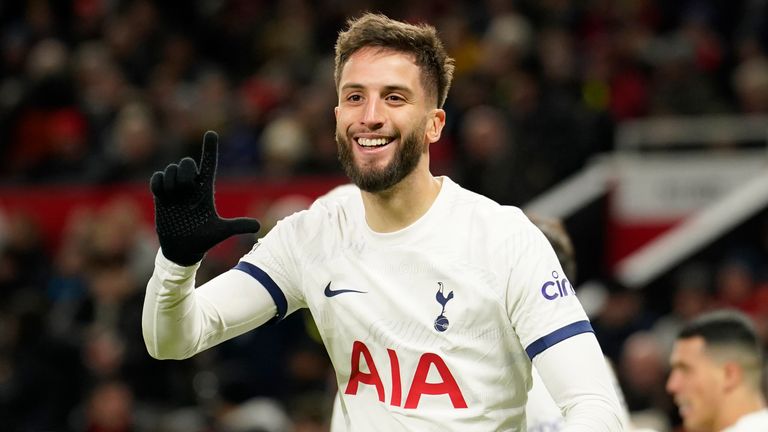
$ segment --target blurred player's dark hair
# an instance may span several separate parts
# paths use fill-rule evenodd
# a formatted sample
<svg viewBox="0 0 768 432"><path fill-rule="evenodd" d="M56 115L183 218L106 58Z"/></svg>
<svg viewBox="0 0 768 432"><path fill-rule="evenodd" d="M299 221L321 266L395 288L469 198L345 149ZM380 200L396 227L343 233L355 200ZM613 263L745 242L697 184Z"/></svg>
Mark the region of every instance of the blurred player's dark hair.
<svg viewBox="0 0 768 432"><path fill-rule="evenodd" d="M528 215L529 219L541 230L548 240L555 252L562 268L565 273L571 281L575 281L577 276L577 266L574 248L570 237L566 230L564 225L561 220L555 218L545 217L537 215Z"/></svg>

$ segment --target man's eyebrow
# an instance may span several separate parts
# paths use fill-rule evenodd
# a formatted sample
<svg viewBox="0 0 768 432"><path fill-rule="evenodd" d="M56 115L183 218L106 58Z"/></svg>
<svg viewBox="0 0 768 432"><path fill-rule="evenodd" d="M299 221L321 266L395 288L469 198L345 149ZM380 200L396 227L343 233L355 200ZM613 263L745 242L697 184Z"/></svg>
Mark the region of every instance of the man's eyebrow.
<svg viewBox="0 0 768 432"><path fill-rule="evenodd" d="M384 93L399 92L409 94L413 94L413 90L406 86L400 85L387 85L383 87ZM351 82L353 83L347 83L341 86L341 90L359 90L365 88L364 84L357 83Z"/></svg>
<svg viewBox="0 0 768 432"><path fill-rule="evenodd" d="M352 89L361 89L365 87L361 84L357 83L347 83L340 87L341 90Z"/></svg>
<svg viewBox="0 0 768 432"><path fill-rule="evenodd" d="M410 88L406 86L396 85L389 85L384 87L385 93L397 92L401 93L412 94L413 92Z"/></svg>

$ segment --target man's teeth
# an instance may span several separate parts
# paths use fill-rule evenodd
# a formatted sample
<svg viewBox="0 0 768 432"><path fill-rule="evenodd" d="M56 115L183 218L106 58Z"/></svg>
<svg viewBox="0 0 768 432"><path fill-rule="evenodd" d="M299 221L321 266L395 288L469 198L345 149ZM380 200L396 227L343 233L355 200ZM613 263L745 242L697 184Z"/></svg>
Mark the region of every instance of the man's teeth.
<svg viewBox="0 0 768 432"><path fill-rule="evenodd" d="M370 147L381 146L386 144L390 141L389 140L385 138L377 138L373 139L367 138L358 138L358 143L362 146L366 147Z"/></svg>

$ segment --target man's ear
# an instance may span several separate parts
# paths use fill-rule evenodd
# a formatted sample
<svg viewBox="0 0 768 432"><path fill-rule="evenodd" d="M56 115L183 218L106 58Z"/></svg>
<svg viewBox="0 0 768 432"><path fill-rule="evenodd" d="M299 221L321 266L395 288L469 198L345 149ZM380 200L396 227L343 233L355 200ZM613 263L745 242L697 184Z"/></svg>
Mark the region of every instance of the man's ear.
<svg viewBox="0 0 768 432"><path fill-rule="evenodd" d="M743 384L744 378L744 372L741 366L737 362L729 361L723 365L723 374L724 380L723 384L726 391L731 391L736 388Z"/></svg>
<svg viewBox="0 0 768 432"><path fill-rule="evenodd" d="M340 107L336 106L334 108L334 115L337 122L338 120L339 112L339 108Z"/></svg>
<svg viewBox="0 0 768 432"><path fill-rule="evenodd" d="M438 141L440 139L442 131L445 125L446 115L444 110L440 109L435 109L432 113L428 120L426 132L427 137L429 143L433 143Z"/></svg>

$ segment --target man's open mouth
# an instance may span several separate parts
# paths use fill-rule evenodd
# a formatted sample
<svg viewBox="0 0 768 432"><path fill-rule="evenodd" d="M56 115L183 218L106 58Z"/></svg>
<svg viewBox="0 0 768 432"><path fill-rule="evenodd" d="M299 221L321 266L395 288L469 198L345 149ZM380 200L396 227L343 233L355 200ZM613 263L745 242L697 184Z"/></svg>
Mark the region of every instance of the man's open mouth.
<svg viewBox="0 0 768 432"><path fill-rule="evenodd" d="M385 146L394 139L388 138L357 138L357 142L360 146L368 148L379 147Z"/></svg>

